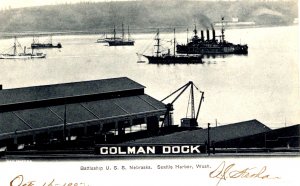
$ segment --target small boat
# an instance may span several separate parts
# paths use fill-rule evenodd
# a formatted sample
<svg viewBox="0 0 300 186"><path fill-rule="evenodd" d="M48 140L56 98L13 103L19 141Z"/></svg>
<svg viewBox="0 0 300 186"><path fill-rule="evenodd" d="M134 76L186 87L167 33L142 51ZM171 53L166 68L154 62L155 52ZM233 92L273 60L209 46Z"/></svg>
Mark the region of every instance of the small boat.
<svg viewBox="0 0 300 186"><path fill-rule="evenodd" d="M52 36L50 36L50 41L47 43L40 43L37 39L37 42L33 36L33 44L32 42L31 47L32 49L47 48L62 48L62 47L61 43L57 43L55 46L52 42Z"/></svg>
<svg viewBox="0 0 300 186"><path fill-rule="evenodd" d="M0 54L0 59L23 59L40 58L45 58L46 56L47 55L41 52L34 53L34 52L33 48L31 53L27 53L26 51L26 47L24 47L23 52L24 53L19 53L17 50L18 47L22 48L20 44L17 45L18 42L17 41L16 36L15 39L13 47L12 45L13 52L11 53Z"/></svg>
<svg viewBox="0 0 300 186"><path fill-rule="evenodd" d="M199 54L192 54L194 55L186 54L179 54L181 55L176 54L175 47L176 40L175 37L175 28L174 31L174 42L173 40L174 45L174 49L173 56L168 48L168 52L163 54L162 53L160 50L160 46L159 29L157 32L155 39L157 43L154 45L157 49L155 53L157 54L151 56L142 54L142 56L146 57L151 64L190 64L195 63L202 64L203 62L202 60L203 56Z"/></svg>
<svg viewBox="0 0 300 186"><path fill-rule="evenodd" d="M115 26L113 32L113 36L112 38L108 38L104 40L110 45L108 46L130 46L134 45L134 40L133 40L130 38L129 27L128 25L128 34L127 39L125 39L124 28L123 22L122 25L122 37L120 38L116 37L116 31Z"/></svg>

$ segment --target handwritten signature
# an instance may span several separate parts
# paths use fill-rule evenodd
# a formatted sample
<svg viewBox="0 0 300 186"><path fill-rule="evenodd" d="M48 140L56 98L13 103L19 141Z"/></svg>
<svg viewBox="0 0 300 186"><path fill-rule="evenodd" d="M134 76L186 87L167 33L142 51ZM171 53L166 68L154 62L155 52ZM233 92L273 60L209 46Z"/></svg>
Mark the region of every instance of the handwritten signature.
<svg viewBox="0 0 300 186"><path fill-rule="evenodd" d="M24 178L24 176L23 175L19 175L17 176L13 179L11 180L10 185L11 186L34 186L39 184L36 184L36 181L26 181L25 183ZM65 183L61 184L55 183L55 179L51 180L53 181L47 183L46 181L42 186L88 186L87 184L83 183L74 183L68 182L70 183Z"/></svg>
<svg viewBox="0 0 300 186"><path fill-rule="evenodd" d="M266 173L268 167L264 166L260 168L255 167L249 168L245 168L241 170L237 170L235 167L235 164L231 164L227 166L226 165L225 161L223 161L216 169L209 173L209 177L212 178L216 178L218 179L217 186L219 185L222 180L231 179L243 178L248 179L260 179L264 180L269 179L280 179L279 177L273 176L270 175Z"/></svg>

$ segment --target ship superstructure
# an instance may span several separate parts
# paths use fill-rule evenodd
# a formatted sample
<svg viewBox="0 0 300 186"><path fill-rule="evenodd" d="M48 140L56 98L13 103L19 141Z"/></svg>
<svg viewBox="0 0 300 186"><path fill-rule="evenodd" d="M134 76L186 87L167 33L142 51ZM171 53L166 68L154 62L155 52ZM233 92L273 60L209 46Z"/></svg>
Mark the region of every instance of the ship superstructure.
<svg viewBox="0 0 300 186"><path fill-rule="evenodd" d="M190 41L185 44L177 44L176 49L177 49L177 53L192 54L203 54L207 55L214 54L248 54L248 48L247 44L234 44L229 42L225 40L224 18L222 18L222 22L221 35L217 36L214 28L212 24L211 28L212 26L212 36L210 39L210 31L208 28L206 31L206 39L204 36L204 30L201 30L200 34L201 34L199 38L198 33L196 26L196 24L194 30L194 35Z"/></svg>

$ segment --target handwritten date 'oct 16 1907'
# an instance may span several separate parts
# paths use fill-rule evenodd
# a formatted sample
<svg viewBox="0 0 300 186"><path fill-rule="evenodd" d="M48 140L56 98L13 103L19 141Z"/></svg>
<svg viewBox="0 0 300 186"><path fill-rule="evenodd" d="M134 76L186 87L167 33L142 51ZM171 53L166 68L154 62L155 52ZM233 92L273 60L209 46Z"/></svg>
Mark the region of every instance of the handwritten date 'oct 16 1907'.
<svg viewBox="0 0 300 186"><path fill-rule="evenodd" d="M53 179L49 182L45 182L42 184L37 184L36 181L24 181L24 177L23 175L19 175L10 181L10 186L35 186L39 185L44 186L89 186L89 185L85 183L81 183L77 182L78 183L69 182L63 183L61 184L55 181L55 179Z"/></svg>

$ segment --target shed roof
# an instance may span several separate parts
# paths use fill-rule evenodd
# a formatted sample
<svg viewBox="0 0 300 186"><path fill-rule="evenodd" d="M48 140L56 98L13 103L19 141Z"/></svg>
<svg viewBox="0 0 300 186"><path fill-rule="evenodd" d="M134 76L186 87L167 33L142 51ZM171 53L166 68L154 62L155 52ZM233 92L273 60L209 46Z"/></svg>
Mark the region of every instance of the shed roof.
<svg viewBox="0 0 300 186"><path fill-rule="evenodd" d="M0 90L0 106L4 105L33 102L36 101L55 99L62 98L71 97L88 95L101 94L130 90L140 89L144 89L144 86L126 77L122 77L118 78L106 79L89 81L75 82L69 83L48 85L28 87L11 89L6 89Z"/></svg>
<svg viewBox="0 0 300 186"><path fill-rule="evenodd" d="M216 142L223 141L236 138L248 136L272 130L260 122L256 120L247 121L236 123L230 124L217 127L210 127L210 140ZM168 143L166 144L179 143L205 143L207 140L207 129L200 129L196 130L179 132L162 136L148 138L137 140L133 143L144 143L157 144L161 144Z"/></svg>
<svg viewBox="0 0 300 186"><path fill-rule="evenodd" d="M123 117L132 116L160 114L164 114L166 109L163 103L147 95L136 95L138 96L133 96L102 100L69 104L66 107L67 125L75 125L86 122L93 121L102 121L114 119L117 120ZM0 137L18 132L19 133L35 130L40 130L58 127L62 127L64 123L65 105L59 105L57 106L53 106L30 109L19 110L17 111L0 113Z"/></svg>

